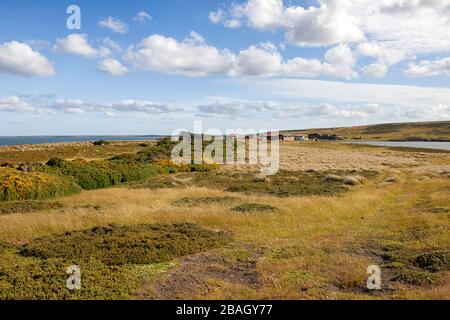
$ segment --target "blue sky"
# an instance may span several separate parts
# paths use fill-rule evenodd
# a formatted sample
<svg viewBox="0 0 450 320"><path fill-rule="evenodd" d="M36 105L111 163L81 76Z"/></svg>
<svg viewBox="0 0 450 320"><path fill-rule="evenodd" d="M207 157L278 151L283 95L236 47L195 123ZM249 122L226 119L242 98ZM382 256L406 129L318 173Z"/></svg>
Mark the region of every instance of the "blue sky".
<svg viewBox="0 0 450 320"><path fill-rule="evenodd" d="M376 3L367 0L284 1L280 0L196 1L166 0L93 1L5 0L0 3L0 135L113 134L167 134L178 128L192 129L194 120L204 121L204 128L285 129L356 125L383 122L446 120L450 119L450 0L421 1L395 0ZM75 4L81 9L81 30L71 30L66 27L66 8Z"/></svg>

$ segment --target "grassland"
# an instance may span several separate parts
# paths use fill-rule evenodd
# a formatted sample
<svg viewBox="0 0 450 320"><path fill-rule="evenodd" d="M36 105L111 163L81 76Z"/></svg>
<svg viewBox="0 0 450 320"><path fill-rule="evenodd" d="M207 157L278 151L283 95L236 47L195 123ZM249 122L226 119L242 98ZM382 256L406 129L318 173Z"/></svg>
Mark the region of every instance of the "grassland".
<svg viewBox="0 0 450 320"><path fill-rule="evenodd" d="M437 140L450 141L450 121L442 121L440 122L424 122L420 123L416 122L412 123L394 123L349 127L325 128L318 129L298 130L291 130L286 132L302 135L306 135L314 133L325 134L335 134L345 139L379 140L386 140L413 141L422 140L420 141Z"/></svg>
<svg viewBox="0 0 450 320"><path fill-rule="evenodd" d="M90 190L84 189L77 193L38 201L0 201L0 299L317 299L450 299L450 154L343 145L331 143L298 143L281 144L281 170L275 177L259 178L257 166L220 166L211 171L169 170L141 179L119 183L106 188ZM131 152L104 153L102 157L92 157L94 147L89 146L85 158L91 162L136 158L134 154L146 148L124 145L123 149L136 148ZM74 263L80 266L82 273L82 289L77 292L66 289L67 267ZM380 266L382 273L382 291L366 290L367 267L374 264ZM10 156L11 163L17 164L29 160L29 153L25 150ZM44 163L53 157L53 152L43 150L32 156ZM74 160L70 148L57 154L61 159ZM45 172L57 176L61 173Z"/></svg>

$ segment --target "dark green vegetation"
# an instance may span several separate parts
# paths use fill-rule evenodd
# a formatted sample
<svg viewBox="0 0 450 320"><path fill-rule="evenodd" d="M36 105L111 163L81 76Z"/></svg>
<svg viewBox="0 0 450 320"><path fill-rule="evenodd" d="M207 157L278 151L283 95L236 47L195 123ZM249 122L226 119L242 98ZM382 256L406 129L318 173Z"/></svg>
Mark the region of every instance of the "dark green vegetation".
<svg viewBox="0 0 450 320"><path fill-rule="evenodd" d="M212 171L208 172L199 172L188 175L181 173L173 177L160 177L157 180L151 179L142 184L134 186L140 188L156 188L177 187L185 185L192 185L202 187L212 188L232 192L244 192L250 194L263 194L280 197L317 195L330 196L335 195L349 190L350 180L355 179L361 183L361 179L370 179L375 177L377 173L373 171L340 171L320 172L280 171L276 175L268 177L264 179L256 179L254 174L250 173L238 172L234 173L217 171ZM340 179L329 179L330 174Z"/></svg>
<svg viewBox="0 0 450 320"><path fill-rule="evenodd" d="M110 145L111 143L107 141L103 140L98 140L100 141L95 141L94 140L93 145L98 146Z"/></svg>
<svg viewBox="0 0 450 320"><path fill-rule="evenodd" d="M38 200L36 201L29 201L7 202L0 202L0 215L3 215L17 213L28 213L38 211L46 210L59 209L64 208L63 204L56 201L46 201Z"/></svg>
<svg viewBox="0 0 450 320"><path fill-rule="evenodd" d="M121 226L114 225L94 228L89 230L69 232L36 239L21 247L0 243L0 299L114 299L127 298L129 294L138 284L144 270L136 265L148 265L148 273L152 272L154 264L168 263L175 258L220 247L231 241L231 236L222 232L209 231L194 224L185 224L163 225L153 225ZM80 266L82 277L82 291L72 291L65 288L68 276L65 272L68 266L74 264Z"/></svg>
<svg viewBox="0 0 450 320"><path fill-rule="evenodd" d="M211 205L220 204L227 205L237 201L239 199L233 198L235 197L224 196L221 196L217 197L207 197L191 198L187 198L189 197L182 198L173 202L173 205L178 206L185 206L192 207L206 205Z"/></svg>
<svg viewBox="0 0 450 320"><path fill-rule="evenodd" d="M386 262L386 267L390 269L393 274L392 280L415 286L430 285L435 284L439 279L440 273L450 270L450 252L446 251L438 251L430 249L415 250L409 249L401 245L389 245L382 248L381 257ZM424 235L415 235L421 237Z"/></svg>
<svg viewBox="0 0 450 320"><path fill-rule="evenodd" d="M78 192L82 189L89 190L109 187L125 183L145 180L158 174L184 172L206 172L213 169L214 165L176 164L170 161L170 154L174 143L167 139L163 139L157 143L138 152L118 155L106 160L87 161L80 159L70 161L59 158L52 158L44 164L39 163L28 166L31 172L24 172L16 168L1 168L0 175L0 201L30 200L37 199L46 199Z"/></svg>
<svg viewBox="0 0 450 320"><path fill-rule="evenodd" d="M80 186L71 179L59 175L42 173L43 172L22 172L18 170L10 168L0 168L0 201L38 200L46 199L59 196L76 193L81 190Z"/></svg>
<svg viewBox="0 0 450 320"><path fill-rule="evenodd" d="M232 211L243 213L264 212L276 212L277 210L276 208L270 205L265 204L253 203L244 203L232 208Z"/></svg>

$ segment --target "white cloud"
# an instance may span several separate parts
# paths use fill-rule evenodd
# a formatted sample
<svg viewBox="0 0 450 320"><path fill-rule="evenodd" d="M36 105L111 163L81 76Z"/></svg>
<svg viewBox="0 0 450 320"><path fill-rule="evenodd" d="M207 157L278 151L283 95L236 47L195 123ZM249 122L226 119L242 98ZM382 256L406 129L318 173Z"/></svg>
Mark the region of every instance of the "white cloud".
<svg viewBox="0 0 450 320"><path fill-rule="evenodd" d="M55 46L54 44L53 50L57 52L62 52L79 55L88 58L94 58L98 56L99 52L90 45L87 40L87 36L83 34L78 34L74 33L64 38L57 38Z"/></svg>
<svg viewBox="0 0 450 320"><path fill-rule="evenodd" d="M112 51L116 52L120 52L122 49L121 45L115 41L112 40L108 37L102 39L102 43L104 46Z"/></svg>
<svg viewBox="0 0 450 320"><path fill-rule="evenodd" d="M179 109L169 105L165 104L157 104L149 101L141 100L130 99L128 100L124 100L113 104L111 108L118 111L129 112L143 112L151 114L160 114L172 112L179 111Z"/></svg>
<svg viewBox="0 0 450 320"><path fill-rule="evenodd" d="M369 78L382 78L386 75L388 71L388 66L385 64L380 62L376 62L369 65L364 66L361 71L363 72L363 74Z"/></svg>
<svg viewBox="0 0 450 320"><path fill-rule="evenodd" d="M284 30L286 41L292 44L302 46L327 46L346 43L360 43L356 50L359 56L369 57L375 60L363 67L363 72L369 77L383 77L388 71L389 67L407 59L411 59L418 55L450 52L450 0L386 0L382 1L364 0L319 0L317 5L305 7L282 0L248 0L242 3L234 3L226 7L210 12L209 19L213 23L235 28L245 26L262 31L267 30Z"/></svg>
<svg viewBox="0 0 450 320"><path fill-rule="evenodd" d="M105 72L115 76L121 76L127 74L129 70L126 66L125 66L120 62L114 59L109 58L109 59L102 60L99 64L99 69Z"/></svg>
<svg viewBox="0 0 450 320"><path fill-rule="evenodd" d="M442 74L450 76L450 57L448 58L437 59L432 61L426 60L419 62L419 64L411 63L408 68L405 72L406 75L412 77L416 77L433 76Z"/></svg>
<svg viewBox="0 0 450 320"><path fill-rule="evenodd" d="M145 23L147 21L152 20L152 18L148 13L144 11L141 11L137 13L133 18L134 21L137 21L141 23Z"/></svg>
<svg viewBox="0 0 450 320"><path fill-rule="evenodd" d="M450 88L438 87L424 87L404 85L395 85L341 82L317 80L291 79L253 79L250 81L244 79L234 80L240 88L249 90L257 99L264 99L269 96L272 99L284 100L289 99L318 99L322 101L329 101L345 103L358 104L376 103L382 105L395 105L403 108L416 106L425 109L430 106L443 105L447 105L450 100Z"/></svg>
<svg viewBox="0 0 450 320"><path fill-rule="evenodd" d="M323 103L315 105L311 104L292 104L285 107L280 108L277 112L272 115L276 119L287 119L307 117L327 117L332 115L336 113L337 108L329 103Z"/></svg>
<svg viewBox="0 0 450 320"><path fill-rule="evenodd" d="M349 14L348 10L351 5L350 1L344 0L320 0L320 7L310 7L306 9L300 6L294 6L286 8L284 13L287 27L286 39L291 43L302 46L316 46L331 45L341 43L358 42L364 39L364 34L357 24L357 19Z"/></svg>
<svg viewBox="0 0 450 320"><path fill-rule="evenodd" d="M254 46L250 46L248 49L242 50L234 60L234 65L229 72L232 76L275 76L281 73L283 65L282 58L280 54L274 50L267 50L266 48Z"/></svg>
<svg viewBox="0 0 450 320"><path fill-rule="evenodd" d="M98 25L103 28L106 28L116 33L124 34L128 32L129 30L128 25L124 22L120 20L110 16L110 17L103 19L98 22Z"/></svg>
<svg viewBox="0 0 450 320"><path fill-rule="evenodd" d="M97 106L87 103L80 99L58 99L47 105L44 105L43 109L51 109L56 112L73 113L77 113L79 114L84 113L87 111L93 111L97 109Z"/></svg>
<svg viewBox="0 0 450 320"><path fill-rule="evenodd" d="M219 10L209 12L208 17L210 21L214 24L217 24L221 22L224 18L225 13L224 12L222 9L217 9Z"/></svg>
<svg viewBox="0 0 450 320"><path fill-rule="evenodd" d="M40 114L53 114L66 113L81 114L89 112L94 112L101 113L110 117L115 115L115 111L128 112L139 112L157 115L162 115L182 111L181 109L168 104L159 104L144 100L129 99L107 104L95 103L87 102L81 99L55 99L52 97L40 95L25 95L21 96L9 96L0 98L0 112L32 112Z"/></svg>
<svg viewBox="0 0 450 320"><path fill-rule="evenodd" d="M17 96L9 96L1 98L0 99L0 112L16 112L31 111L34 109L28 103Z"/></svg>
<svg viewBox="0 0 450 320"><path fill-rule="evenodd" d="M138 68L144 70L159 71L168 73L196 77L227 72L232 64L232 54L226 50L220 50L205 43L202 38L200 39L196 33L191 33L190 36L182 41L156 34L143 39L135 48L130 48L127 55L127 59Z"/></svg>
<svg viewBox="0 0 450 320"><path fill-rule="evenodd" d="M13 74L25 76L40 76L45 77L54 75L55 71L52 65L47 58L38 52L33 50L29 45L15 41L13 41L0 44L0 74Z"/></svg>
<svg viewBox="0 0 450 320"><path fill-rule="evenodd" d="M211 22L216 23L221 23L228 27L238 27L244 24L252 28L260 30L274 30L280 28L286 29L286 39L291 43L302 46L314 46L329 45L347 42L356 42L364 39L364 34L356 24L356 19L347 12L351 3L346 0L320 0L320 6L306 8L299 6L285 6L282 0L249 0L242 4L232 4L226 12L222 9L216 11L210 12L209 17Z"/></svg>
<svg viewBox="0 0 450 320"><path fill-rule="evenodd" d="M325 76L349 79L357 78L357 73L353 70L356 62L352 49L345 45L340 45L330 49L326 52L324 62L317 59L307 59L298 57L285 61L274 45L269 42L251 46L235 54L227 50L221 50L207 44L203 37L195 32L191 32L190 36L182 41L160 35L153 35L143 39L137 47L130 47L127 56L127 60L139 69L163 72L173 74L196 77L218 74L228 75L234 77L249 76L272 77L310 77Z"/></svg>

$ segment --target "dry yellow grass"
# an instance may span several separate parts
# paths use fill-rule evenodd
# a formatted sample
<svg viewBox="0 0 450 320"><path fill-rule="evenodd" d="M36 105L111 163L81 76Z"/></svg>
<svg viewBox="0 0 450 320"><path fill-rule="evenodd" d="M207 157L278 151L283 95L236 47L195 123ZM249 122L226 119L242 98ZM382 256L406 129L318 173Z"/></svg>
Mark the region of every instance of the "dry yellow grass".
<svg viewBox="0 0 450 320"><path fill-rule="evenodd" d="M203 254L196 260L189 260L148 281L140 291L140 297L154 297L160 280L170 283L164 287L178 290L176 295L158 292L161 297L212 299L379 299L413 298L426 299L450 299L450 275L448 271L441 273L438 282L432 285L417 286L388 281L391 270L383 268L382 275L390 289L375 293L364 290L367 266L374 264L384 265L379 252L383 246L396 245L409 252L417 250L450 250L449 213L434 213L429 209L450 207L450 179L434 167L428 171L425 163L430 162L439 167L448 165L448 155L429 154L418 158L413 154L383 150L349 149L346 145L339 150L322 145L319 153L316 146L292 144L282 146L283 165L289 162L287 169L296 170L307 169L314 164L317 170L342 169L350 163L352 168L382 169L379 178L351 188L350 192L334 197L292 197L282 198L226 192L204 188L188 187L180 189L129 189L125 187L83 192L77 195L58 199L66 208L24 214L16 213L0 217L0 240L20 244L45 235L89 228L112 223L127 225L158 223L192 222L208 229L230 231L234 238L233 243L224 248ZM232 204L222 203L195 206L176 206L172 203L180 198L214 197L233 196L244 202L270 204L278 209L277 213L239 214L231 212ZM233 281L227 274L244 266L257 275L257 280L246 282L243 274L241 281ZM198 287L186 288L178 277L177 268L184 268L180 270L198 282ZM408 169L415 164L430 175L427 180L420 180L424 176ZM385 161L397 164L394 169L380 164Z"/></svg>

